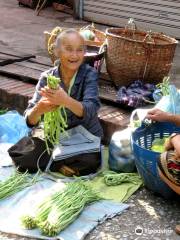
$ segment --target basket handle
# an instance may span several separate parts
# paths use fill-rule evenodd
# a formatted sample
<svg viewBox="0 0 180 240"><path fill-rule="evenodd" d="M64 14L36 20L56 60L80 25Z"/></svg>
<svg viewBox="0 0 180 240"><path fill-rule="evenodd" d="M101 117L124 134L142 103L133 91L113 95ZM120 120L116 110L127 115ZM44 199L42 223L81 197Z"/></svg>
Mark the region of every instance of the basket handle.
<svg viewBox="0 0 180 240"><path fill-rule="evenodd" d="M150 31L152 30L148 31L144 39L143 38L143 43L154 43L155 45L155 40L152 35L152 31Z"/></svg>
<svg viewBox="0 0 180 240"><path fill-rule="evenodd" d="M149 109L142 109L138 108L140 109L135 109L132 113L130 117L130 128L131 126L134 131L135 129L143 124L147 125L151 123L147 118L146 120L146 116ZM136 119L138 120L135 120L135 118L136 116L137 117Z"/></svg>

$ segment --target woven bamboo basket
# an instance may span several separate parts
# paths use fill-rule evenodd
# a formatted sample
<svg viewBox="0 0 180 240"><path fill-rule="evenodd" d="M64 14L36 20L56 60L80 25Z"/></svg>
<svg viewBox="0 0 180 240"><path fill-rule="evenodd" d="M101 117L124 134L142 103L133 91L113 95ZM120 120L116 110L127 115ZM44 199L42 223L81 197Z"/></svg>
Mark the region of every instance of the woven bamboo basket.
<svg viewBox="0 0 180 240"><path fill-rule="evenodd" d="M107 49L106 60L107 70L112 80L117 87L130 85L134 80L142 80L146 82L157 84L163 80L164 76L167 76L170 70L172 64L176 46L178 42L176 39L167 36L161 33L140 31L136 29L134 30L130 29L126 28L109 28L106 30L107 44Z"/></svg>
<svg viewBox="0 0 180 240"><path fill-rule="evenodd" d="M44 31L45 39L45 46L47 49L52 62L53 64L57 59L57 58L54 53L53 48L55 40L56 40L57 34L51 34L50 32L46 31ZM100 47L104 44L106 37L105 33L99 30L95 29L93 29L93 31L95 35L95 41L86 40L85 42L86 46L89 46ZM61 27L62 31L66 29L67 28L62 28ZM82 29L77 29L78 31ZM61 31L60 29L59 31Z"/></svg>

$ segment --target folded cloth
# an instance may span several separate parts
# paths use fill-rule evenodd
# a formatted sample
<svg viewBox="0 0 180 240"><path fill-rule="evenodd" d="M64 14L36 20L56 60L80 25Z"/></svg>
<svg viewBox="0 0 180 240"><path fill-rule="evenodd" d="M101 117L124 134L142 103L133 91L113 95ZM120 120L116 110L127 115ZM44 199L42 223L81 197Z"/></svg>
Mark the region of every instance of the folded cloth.
<svg viewBox="0 0 180 240"><path fill-rule="evenodd" d="M128 200L132 195L134 193L144 184L140 178L137 182L137 178L135 182L127 182L129 181L123 182L119 185L109 186L106 185L103 174L102 175L95 177L90 183L93 189L98 191L100 192L100 196L104 197L106 199L113 200L119 202L124 202Z"/></svg>
<svg viewBox="0 0 180 240"><path fill-rule="evenodd" d="M87 175L91 173L95 173L101 165L101 141L100 137L98 137L92 134L82 126L80 125L71 129L67 130L67 132L61 135L60 139L60 143L55 147L53 151L52 156L46 168L46 173L50 169L53 171L58 171L64 164L72 169L79 175Z"/></svg>
<svg viewBox="0 0 180 240"><path fill-rule="evenodd" d="M99 137L95 136L85 129L83 126L80 125L67 131L67 133L63 135L62 136L60 140L60 144L56 146L54 150L53 151L52 157L54 161L64 159L68 157L74 156L85 153L100 152L101 139Z"/></svg>
<svg viewBox="0 0 180 240"><path fill-rule="evenodd" d="M168 179L177 185L180 185L180 159L176 159L176 157L174 151L168 151L163 153L162 152L160 159L158 163L160 170L165 174Z"/></svg>
<svg viewBox="0 0 180 240"><path fill-rule="evenodd" d="M152 96L155 89L155 85L151 84L144 84L142 81L138 80L136 81L127 87L124 86L119 89L117 93L117 102L118 102L125 105L136 108L139 107L141 107L147 104L148 101L153 101L153 96Z"/></svg>
<svg viewBox="0 0 180 240"><path fill-rule="evenodd" d="M137 173L133 173L133 175L136 174L137 176L136 181L127 182L123 182L119 185L111 186L107 186L104 180L104 175L109 171L108 164L108 158L109 158L108 154L109 152L107 148L105 148L104 151L104 163L101 172L102 173L98 175L90 181L90 184L94 190L97 190L104 199L110 199L117 202L124 202L128 200L132 195L134 193L140 188L143 184L142 180L140 179ZM130 175L132 174L131 172Z"/></svg>

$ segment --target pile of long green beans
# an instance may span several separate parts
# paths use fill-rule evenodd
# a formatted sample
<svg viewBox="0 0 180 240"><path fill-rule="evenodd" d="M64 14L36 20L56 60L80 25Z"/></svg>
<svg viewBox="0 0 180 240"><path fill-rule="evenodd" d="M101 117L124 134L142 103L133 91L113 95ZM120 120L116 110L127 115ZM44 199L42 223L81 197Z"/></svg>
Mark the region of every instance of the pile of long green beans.
<svg viewBox="0 0 180 240"><path fill-rule="evenodd" d="M128 182L136 184L137 183L138 185L140 181L142 181L140 176L136 173L117 173L112 171L108 171L104 173L104 181L107 186L114 186L119 185L123 183L128 183Z"/></svg>
<svg viewBox="0 0 180 240"><path fill-rule="evenodd" d="M45 113L44 116L44 134L47 150L49 154L50 153L49 146L50 143L53 146L59 143L60 135L61 132L65 132L65 128L67 128L67 117L65 109L63 106L59 106L54 110L50 112ZM48 75L47 80L47 84L49 88L53 89L57 89L59 86L60 79L55 77L56 76Z"/></svg>
<svg viewBox="0 0 180 240"><path fill-rule="evenodd" d="M165 96L169 95L169 90L170 92L169 87L170 83L169 82L169 78L171 77L164 77L163 82L156 85L157 88L159 88L163 96Z"/></svg>
<svg viewBox="0 0 180 240"><path fill-rule="evenodd" d="M59 232L66 228L69 224L73 222L82 211L86 205L96 201L103 199L98 196L97 192L93 191L90 186L82 181L74 181L76 182L67 183L65 189L56 192L52 194L46 199L38 206L36 208L35 212L32 216L28 215L22 216L21 220L22 224L25 228L32 229L30 228L38 227L44 235L52 237L58 235Z"/></svg>
<svg viewBox="0 0 180 240"><path fill-rule="evenodd" d="M24 189L25 188L30 186L34 184L39 180L38 175L36 175L32 178L29 176L31 175L26 172L24 173L20 173L17 171L14 173L4 181L0 182L0 198L1 200L6 198Z"/></svg>

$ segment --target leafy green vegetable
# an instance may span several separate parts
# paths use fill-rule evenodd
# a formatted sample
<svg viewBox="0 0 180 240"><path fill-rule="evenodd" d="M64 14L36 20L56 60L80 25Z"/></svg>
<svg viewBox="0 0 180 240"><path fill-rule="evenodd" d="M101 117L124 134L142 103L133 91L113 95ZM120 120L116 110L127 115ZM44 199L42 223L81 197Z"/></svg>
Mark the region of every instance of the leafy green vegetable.
<svg viewBox="0 0 180 240"><path fill-rule="evenodd" d="M159 138L155 139L152 144L151 150L157 152L161 153L165 152L165 144L168 139L168 137L165 137L161 139Z"/></svg>
<svg viewBox="0 0 180 240"><path fill-rule="evenodd" d="M157 87L158 88L159 88L163 96L169 95L170 91L169 87L170 83L169 85L169 78L171 77L164 77L163 82L156 85Z"/></svg>

